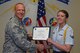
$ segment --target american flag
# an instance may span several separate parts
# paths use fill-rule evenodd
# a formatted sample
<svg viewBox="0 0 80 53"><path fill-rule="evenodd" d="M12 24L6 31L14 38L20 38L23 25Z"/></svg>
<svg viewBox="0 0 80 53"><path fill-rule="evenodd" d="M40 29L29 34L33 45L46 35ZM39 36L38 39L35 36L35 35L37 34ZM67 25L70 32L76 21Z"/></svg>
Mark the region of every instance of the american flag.
<svg viewBox="0 0 80 53"><path fill-rule="evenodd" d="M47 26L46 19L45 15L46 15L45 5L44 0L39 0L38 3L38 7L37 14L37 18L38 26L42 27L43 26ZM49 52L48 48L47 50L46 47L48 46L46 41L36 41L36 43L39 43L44 44L45 48L45 50L44 48L43 53L50 53ZM38 51L36 52L38 53L42 53L42 52Z"/></svg>
<svg viewBox="0 0 80 53"><path fill-rule="evenodd" d="M45 18L46 12L45 13L46 9L45 11L45 5L44 0L39 0L38 3L38 7L37 16L38 26L46 26L47 25L46 20L46 16Z"/></svg>

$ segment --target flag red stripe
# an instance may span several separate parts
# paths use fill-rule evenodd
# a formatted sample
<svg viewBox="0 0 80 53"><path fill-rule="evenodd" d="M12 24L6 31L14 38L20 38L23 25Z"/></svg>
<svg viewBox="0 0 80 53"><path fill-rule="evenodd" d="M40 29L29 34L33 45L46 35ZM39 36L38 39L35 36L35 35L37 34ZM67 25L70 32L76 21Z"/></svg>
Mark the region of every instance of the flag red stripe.
<svg viewBox="0 0 80 53"><path fill-rule="evenodd" d="M45 24L45 26L47 26L46 21L46 17L44 15L42 18ZM38 23L40 27L43 26L43 25L40 19L38 19Z"/></svg>
<svg viewBox="0 0 80 53"><path fill-rule="evenodd" d="M46 22L46 18L47 17L43 16L43 21L44 19L45 26L47 26Z"/></svg>
<svg viewBox="0 0 80 53"><path fill-rule="evenodd" d="M38 23L41 28L42 24L40 20L41 19L38 19Z"/></svg>

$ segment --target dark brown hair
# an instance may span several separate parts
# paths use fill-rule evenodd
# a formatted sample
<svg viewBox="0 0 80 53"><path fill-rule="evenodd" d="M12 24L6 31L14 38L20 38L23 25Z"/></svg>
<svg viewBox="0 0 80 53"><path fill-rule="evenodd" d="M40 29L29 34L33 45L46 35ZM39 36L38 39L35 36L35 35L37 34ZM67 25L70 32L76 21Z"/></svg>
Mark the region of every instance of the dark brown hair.
<svg viewBox="0 0 80 53"><path fill-rule="evenodd" d="M65 10L59 10L58 13L61 12L63 12L65 15L67 19L69 16L68 12Z"/></svg>

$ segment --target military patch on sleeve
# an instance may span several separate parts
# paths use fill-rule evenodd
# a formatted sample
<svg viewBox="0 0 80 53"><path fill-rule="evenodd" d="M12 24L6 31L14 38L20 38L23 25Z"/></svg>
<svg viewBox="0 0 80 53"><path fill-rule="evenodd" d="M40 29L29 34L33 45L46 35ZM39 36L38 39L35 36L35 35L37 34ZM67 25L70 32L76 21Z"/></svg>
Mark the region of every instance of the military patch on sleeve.
<svg viewBox="0 0 80 53"><path fill-rule="evenodd" d="M70 35L71 38L74 39L74 36Z"/></svg>

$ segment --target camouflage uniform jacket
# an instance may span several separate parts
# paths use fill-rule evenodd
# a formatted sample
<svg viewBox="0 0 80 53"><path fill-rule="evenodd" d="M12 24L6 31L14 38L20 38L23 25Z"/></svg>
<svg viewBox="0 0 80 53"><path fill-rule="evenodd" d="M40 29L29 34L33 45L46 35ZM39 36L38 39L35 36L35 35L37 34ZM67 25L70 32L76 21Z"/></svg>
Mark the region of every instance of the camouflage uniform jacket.
<svg viewBox="0 0 80 53"><path fill-rule="evenodd" d="M36 47L36 45L31 42L27 40L27 35L25 29L24 31L24 26L23 25L19 20L17 17L12 17L9 21L7 25L6 24L5 33L5 42L3 46L3 53L26 53L27 49L30 53L35 53Z"/></svg>

